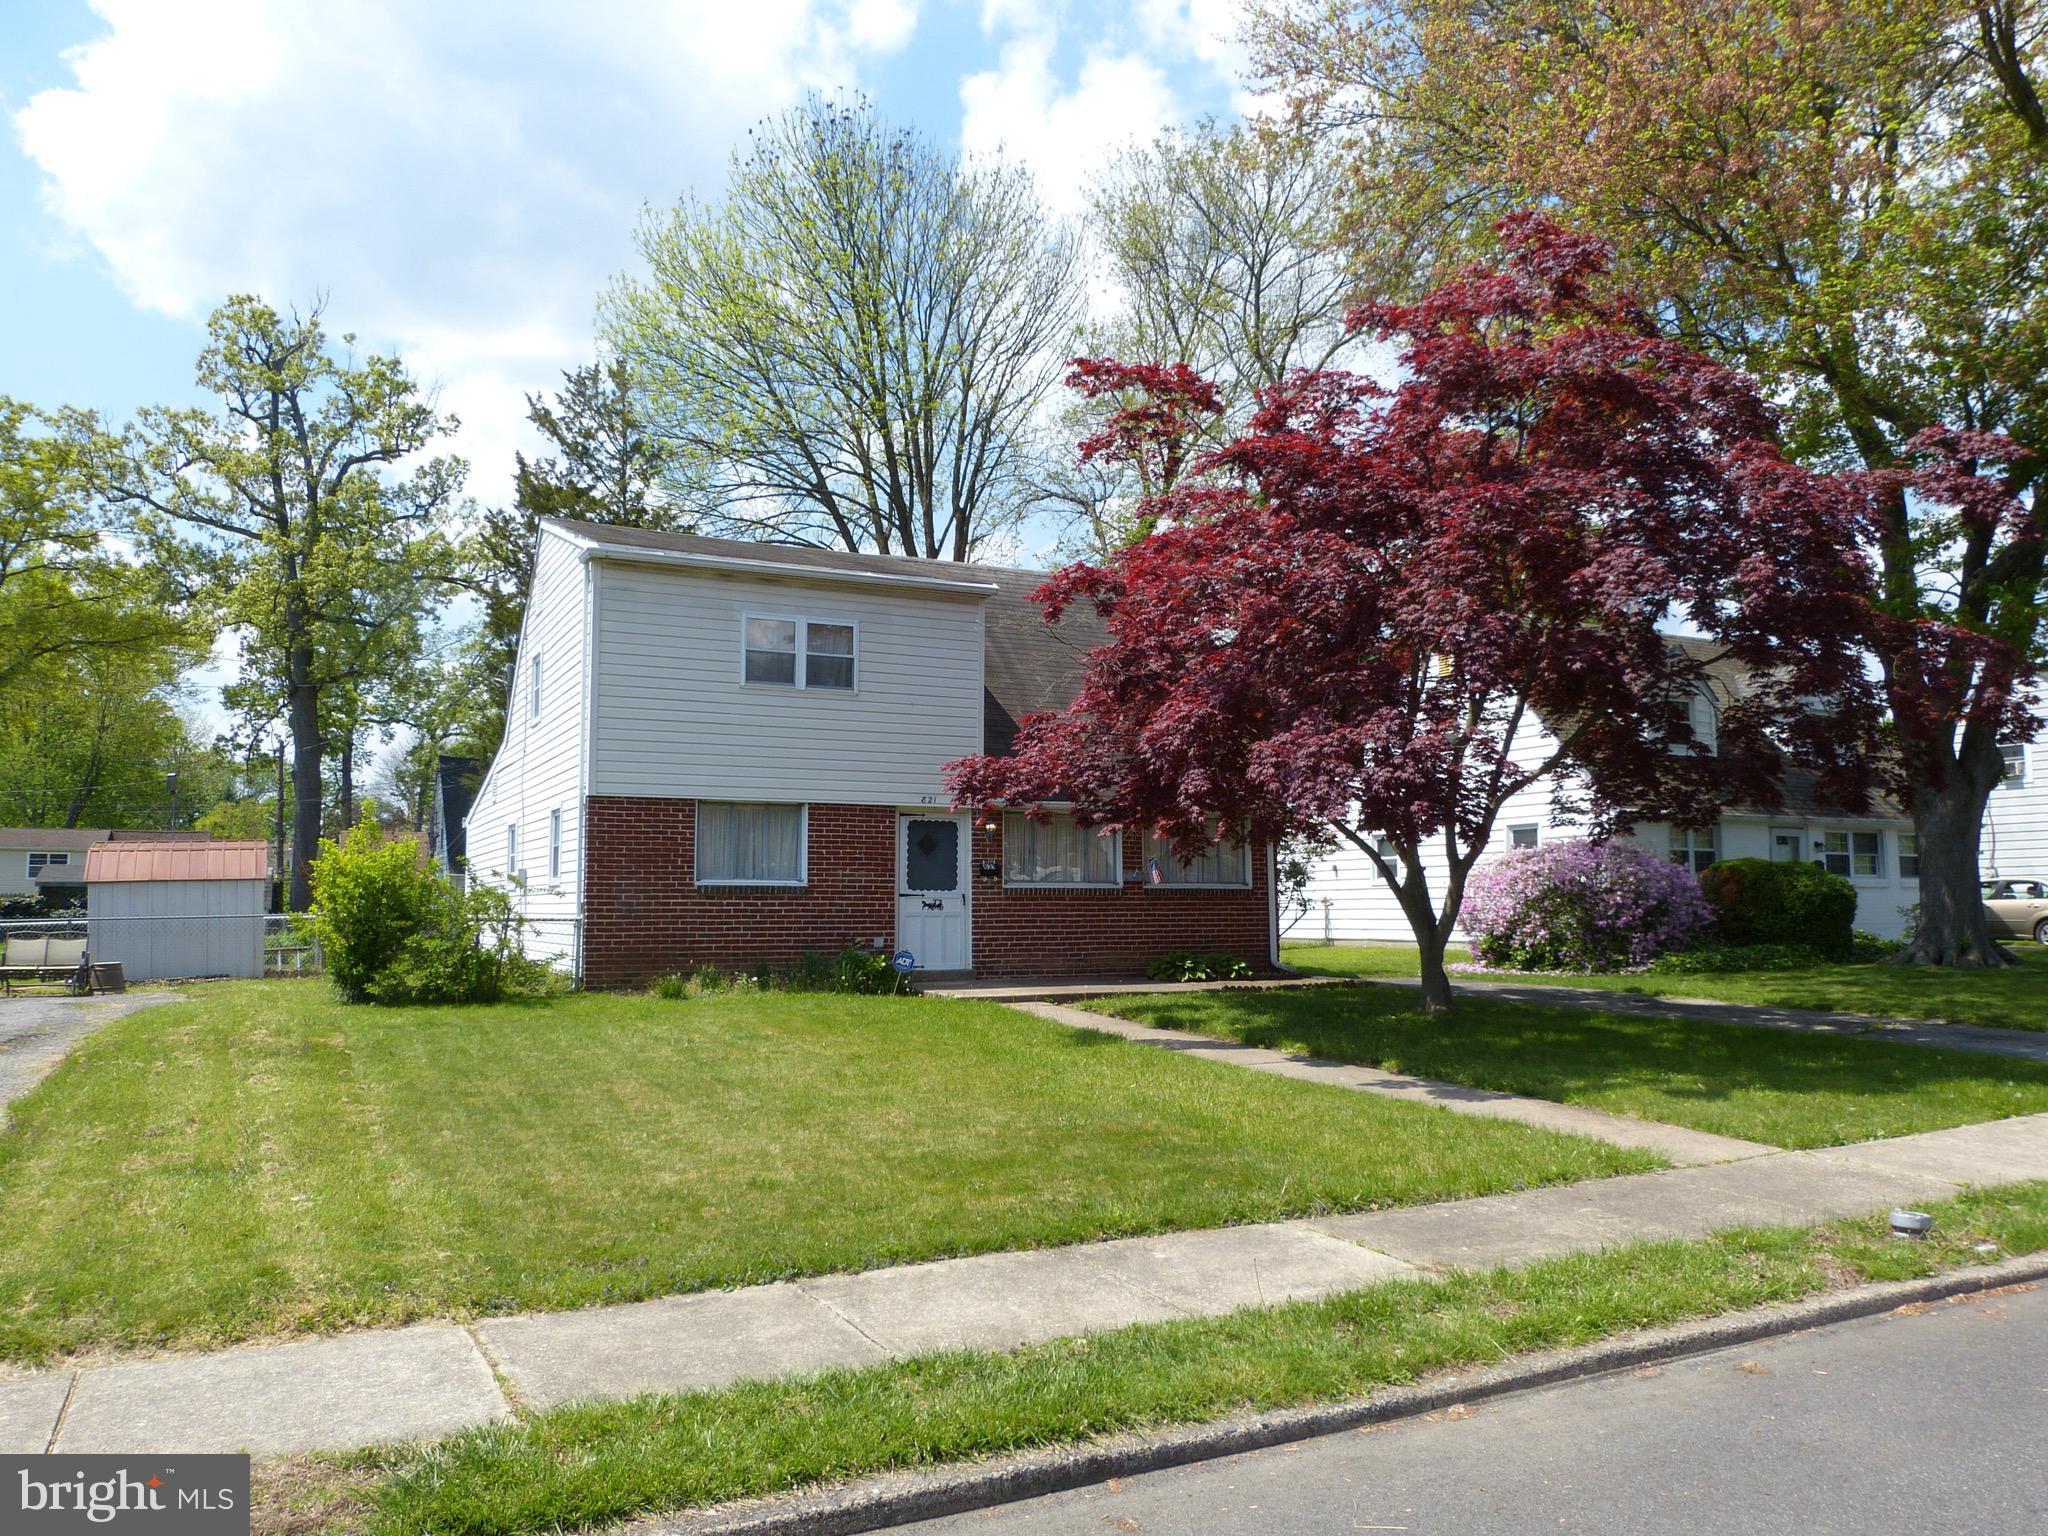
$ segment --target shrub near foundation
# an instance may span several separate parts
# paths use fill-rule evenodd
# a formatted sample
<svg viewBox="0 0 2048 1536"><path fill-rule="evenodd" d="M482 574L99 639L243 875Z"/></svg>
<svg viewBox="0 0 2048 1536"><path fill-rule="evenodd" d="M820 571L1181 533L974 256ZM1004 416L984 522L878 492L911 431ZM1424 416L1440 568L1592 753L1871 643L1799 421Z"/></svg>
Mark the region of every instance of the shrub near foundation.
<svg viewBox="0 0 2048 1536"><path fill-rule="evenodd" d="M1772 945L1798 946L1817 951L1825 959L1842 959L1850 955L1857 898L1852 882L1815 865L1746 858L1717 862L1699 875L1700 888L1714 913L1716 937L1730 947Z"/></svg>

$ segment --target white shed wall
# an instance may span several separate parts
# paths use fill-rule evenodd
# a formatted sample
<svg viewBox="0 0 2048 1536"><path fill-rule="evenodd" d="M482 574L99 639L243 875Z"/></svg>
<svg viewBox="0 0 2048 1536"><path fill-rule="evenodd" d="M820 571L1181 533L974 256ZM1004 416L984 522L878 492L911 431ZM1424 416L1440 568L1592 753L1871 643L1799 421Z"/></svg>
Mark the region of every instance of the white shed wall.
<svg viewBox="0 0 2048 1536"><path fill-rule="evenodd" d="M265 909L268 896L267 880L216 881L115 881L88 886L88 952L95 963L121 962L127 981L223 976L260 977L264 972Z"/></svg>

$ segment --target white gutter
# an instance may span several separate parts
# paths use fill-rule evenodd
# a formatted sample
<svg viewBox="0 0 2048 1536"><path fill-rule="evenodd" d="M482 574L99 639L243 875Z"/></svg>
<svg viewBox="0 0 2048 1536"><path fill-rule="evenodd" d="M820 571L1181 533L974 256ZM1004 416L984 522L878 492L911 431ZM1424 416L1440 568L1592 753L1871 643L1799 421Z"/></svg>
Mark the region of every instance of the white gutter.
<svg viewBox="0 0 2048 1536"><path fill-rule="evenodd" d="M582 548L579 557L586 562L597 559L626 563L692 569L784 579L828 581L893 589L922 590L985 598L999 591L996 583L830 567L798 565L769 560L714 555L595 542L564 533Z"/></svg>

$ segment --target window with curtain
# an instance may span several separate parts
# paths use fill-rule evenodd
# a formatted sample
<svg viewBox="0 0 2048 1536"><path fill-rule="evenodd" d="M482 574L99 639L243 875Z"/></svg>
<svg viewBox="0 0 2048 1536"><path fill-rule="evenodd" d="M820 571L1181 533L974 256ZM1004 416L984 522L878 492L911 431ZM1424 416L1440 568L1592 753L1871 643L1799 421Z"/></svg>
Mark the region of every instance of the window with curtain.
<svg viewBox="0 0 2048 1536"><path fill-rule="evenodd" d="M1717 828L1688 829L1673 827L1670 832L1670 861L1690 868L1697 873L1716 862L1718 855Z"/></svg>
<svg viewBox="0 0 2048 1536"><path fill-rule="evenodd" d="M854 691L857 685L857 631L854 623L814 620L791 616L747 616L743 618L744 681L749 684L793 687L807 690Z"/></svg>
<svg viewBox="0 0 2048 1536"><path fill-rule="evenodd" d="M805 881L806 807L796 805L738 804L699 801L697 809L696 882L700 884L802 885Z"/></svg>
<svg viewBox="0 0 2048 1536"><path fill-rule="evenodd" d="M1168 842L1148 833L1146 837L1147 864L1156 863L1159 873L1158 884L1168 887L1216 887L1245 888L1251 885L1249 851L1243 843L1214 841L1208 850L1183 864Z"/></svg>
<svg viewBox="0 0 2048 1536"><path fill-rule="evenodd" d="M1018 886L1048 885L1113 887L1121 883L1122 862L1120 833L1101 834L1077 825L1071 815L1055 814L1049 822L1039 823L1022 811L1006 811L1003 820L1004 884Z"/></svg>

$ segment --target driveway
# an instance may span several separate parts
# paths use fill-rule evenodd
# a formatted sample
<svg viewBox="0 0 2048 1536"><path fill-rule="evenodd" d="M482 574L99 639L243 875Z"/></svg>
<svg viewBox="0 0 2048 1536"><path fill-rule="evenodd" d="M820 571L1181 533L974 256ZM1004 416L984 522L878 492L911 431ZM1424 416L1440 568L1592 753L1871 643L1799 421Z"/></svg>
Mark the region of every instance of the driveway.
<svg viewBox="0 0 2048 1536"><path fill-rule="evenodd" d="M139 1010L177 1000L177 993L151 992L109 997L32 996L0 999L0 1121L10 1103L28 1092L63 1059L75 1044L104 1025Z"/></svg>

